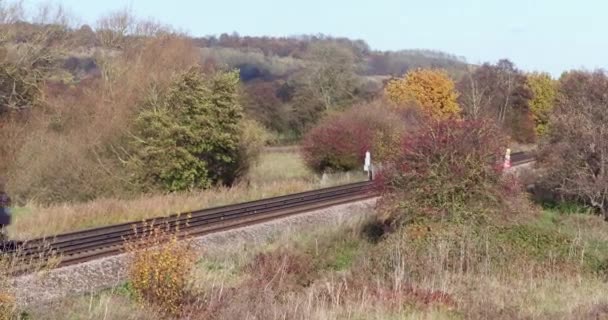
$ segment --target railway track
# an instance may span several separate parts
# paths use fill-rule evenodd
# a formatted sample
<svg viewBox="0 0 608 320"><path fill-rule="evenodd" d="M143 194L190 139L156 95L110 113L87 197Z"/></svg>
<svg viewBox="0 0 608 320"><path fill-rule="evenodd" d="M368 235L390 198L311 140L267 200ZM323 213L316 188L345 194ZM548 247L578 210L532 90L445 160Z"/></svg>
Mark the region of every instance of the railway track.
<svg viewBox="0 0 608 320"><path fill-rule="evenodd" d="M150 230L153 226L165 228L176 233L180 238L193 237L232 229L264 222L301 213L351 202L373 198L378 195L371 180L356 183L243 203L188 212L136 222L125 223L62 234L51 237L35 239L20 243L14 243L2 251L6 253L15 253L21 260L44 259L53 256L60 257L59 267L81 263L117 254L123 251L124 241L137 235ZM534 161L534 157L521 152L511 154L512 166L517 166Z"/></svg>
<svg viewBox="0 0 608 320"><path fill-rule="evenodd" d="M531 155L524 152L516 152L511 154L511 160L512 166L516 166L528 163L533 162L535 161L535 157Z"/></svg>
<svg viewBox="0 0 608 320"><path fill-rule="evenodd" d="M166 216L137 222L126 223L62 234L52 237L35 239L17 244L7 252L13 252L19 255L20 259L40 259L45 257L56 256L60 257L59 267L76 264L117 254L123 251L124 241L150 229L152 226L161 227L176 233L180 237L193 237L227 230L259 223L296 214L375 197L378 193L374 190L372 181L367 181L340 186L322 189L266 199Z"/></svg>

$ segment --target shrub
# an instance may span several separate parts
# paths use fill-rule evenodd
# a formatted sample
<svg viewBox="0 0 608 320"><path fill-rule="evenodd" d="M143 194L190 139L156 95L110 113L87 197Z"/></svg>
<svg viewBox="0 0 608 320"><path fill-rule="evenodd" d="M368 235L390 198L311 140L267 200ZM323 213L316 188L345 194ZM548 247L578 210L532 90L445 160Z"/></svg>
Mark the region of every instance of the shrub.
<svg viewBox="0 0 608 320"><path fill-rule="evenodd" d="M356 106L345 112L333 114L324 120L304 136L302 144L302 151L306 164L317 173L327 170L347 171L362 168L366 151L371 151L374 159L381 160L388 156L391 149L398 145L401 134L405 129L405 125L400 119L400 115L378 105L371 105Z"/></svg>
<svg viewBox="0 0 608 320"><path fill-rule="evenodd" d="M252 166L258 161L262 151L268 142L272 140L272 135L262 126L256 121L248 119L241 120L241 137L238 149L238 155L236 163L237 167L235 173L237 178L246 176Z"/></svg>
<svg viewBox="0 0 608 320"><path fill-rule="evenodd" d="M283 293L307 286L311 283L315 275L314 264L311 256L307 254L289 252L287 248L280 248L273 251L260 253L256 255L251 263L246 266L247 273L251 275L250 281L258 287L275 291L276 294Z"/></svg>
<svg viewBox="0 0 608 320"><path fill-rule="evenodd" d="M169 227L160 227L150 226L150 228L138 234L133 238L126 242L125 247L126 251L132 254L132 259L128 268L129 283L137 298L142 302L151 304L159 308L163 312L173 314L178 313L188 297L189 287L189 278L196 262L193 250L189 243L179 241L178 237L170 232Z"/></svg>
<svg viewBox="0 0 608 320"><path fill-rule="evenodd" d="M448 120L428 124L415 133L404 138L402 145L396 156L386 163L379 180L384 187L385 221L400 224L420 215L444 215L448 213L454 213L456 209L462 209L474 215L476 210L470 208L474 203L495 199L501 180L500 161L505 144L496 126L488 121L471 121Z"/></svg>
<svg viewBox="0 0 608 320"><path fill-rule="evenodd" d="M170 191L188 190L198 188L206 188L214 184L232 184L237 175L239 148L241 133L239 126L243 113L237 97L239 79L237 72L220 72L209 78L204 78L197 69L192 69L178 78L173 84L166 95L158 100L150 101L136 119L134 144L135 156L132 164L137 172L136 179L144 189L160 189Z"/></svg>

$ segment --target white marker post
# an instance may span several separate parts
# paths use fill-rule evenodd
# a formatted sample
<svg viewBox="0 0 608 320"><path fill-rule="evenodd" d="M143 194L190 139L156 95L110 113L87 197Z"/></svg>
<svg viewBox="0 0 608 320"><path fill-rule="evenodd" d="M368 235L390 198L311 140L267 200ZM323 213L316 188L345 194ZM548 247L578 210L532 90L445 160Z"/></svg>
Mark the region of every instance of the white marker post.
<svg viewBox="0 0 608 320"><path fill-rule="evenodd" d="M367 172L368 172L368 176L369 180L372 180L371 159L371 154L368 150L365 155L364 171Z"/></svg>
<svg viewBox="0 0 608 320"><path fill-rule="evenodd" d="M511 160L510 156L511 154L511 150L509 149L506 150L505 159L503 165L503 169L505 170L511 168Z"/></svg>

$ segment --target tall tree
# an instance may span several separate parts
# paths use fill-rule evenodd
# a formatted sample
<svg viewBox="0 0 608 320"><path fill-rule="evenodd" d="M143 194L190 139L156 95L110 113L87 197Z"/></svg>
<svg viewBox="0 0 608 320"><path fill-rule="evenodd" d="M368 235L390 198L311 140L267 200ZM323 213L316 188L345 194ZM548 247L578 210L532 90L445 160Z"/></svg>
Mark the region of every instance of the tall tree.
<svg viewBox="0 0 608 320"><path fill-rule="evenodd" d="M548 136L541 145L540 160L545 163L546 172L544 182L548 187L553 188L562 194L585 202L596 207L603 215L605 220L608 220L608 97L608 75L603 71L588 72L582 71L572 71L565 74L560 78L557 103L550 119Z"/></svg>
<svg viewBox="0 0 608 320"><path fill-rule="evenodd" d="M535 137L534 127L529 105L532 94L526 83L526 77L511 61L504 59L494 65L486 63L465 75L457 84L457 88L460 93L459 102L463 109L465 117L474 119L483 118L489 118L495 121L516 140L523 142L532 142Z"/></svg>
<svg viewBox="0 0 608 320"><path fill-rule="evenodd" d="M304 76L304 83L308 88L323 105L326 110L343 106L345 101L347 101L353 97L356 86L356 78L355 73L356 65L355 56L352 50L348 48L332 42L319 42L311 45L308 50L306 57L312 64L307 70Z"/></svg>
<svg viewBox="0 0 608 320"><path fill-rule="evenodd" d="M548 124L550 115L555 103L557 91L554 81L548 73L533 73L528 75L527 76L527 86L531 89L533 96L532 100L530 102L530 110L532 113L535 124L535 129L537 136L541 136L547 133L548 129Z"/></svg>
<svg viewBox="0 0 608 320"><path fill-rule="evenodd" d="M398 104L402 104L410 102L414 102L421 107L423 111L427 113L432 117L436 119L444 119L458 117L461 110L457 102L458 93L456 91L453 82L445 72L441 70L423 69L410 72L403 78L390 81L385 89L387 95L390 100Z"/></svg>
<svg viewBox="0 0 608 320"><path fill-rule="evenodd" d="M318 120L326 111L340 109L352 104L355 98L358 85L356 74L356 56L351 49L334 42L312 42L307 51L305 57L311 64L295 77L296 89L292 103L294 110L294 116L292 126L301 133Z"/></svg>
<svg viewBox="0 0 608 320"><path fill-rule="evenodd" d="M245 99L245 108L248 115L262 124L267 128L277 132L285 132L288 130L289 114L288 106L284 103L278 95L282 84L278 82L258 81L253 81L245 85L245 90L246 94Z"/></svg>

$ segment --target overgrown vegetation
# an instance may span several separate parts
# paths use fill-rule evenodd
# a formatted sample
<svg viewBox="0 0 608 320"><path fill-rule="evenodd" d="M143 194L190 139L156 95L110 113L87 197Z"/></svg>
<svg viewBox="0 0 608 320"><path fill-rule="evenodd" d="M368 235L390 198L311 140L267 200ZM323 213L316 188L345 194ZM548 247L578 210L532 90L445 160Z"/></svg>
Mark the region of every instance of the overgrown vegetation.
<svg viewBox="0 0 608 320"><path fill-rule="evenodd" d="M506 144L497 127L491 121L473 120L445 120L438 122L432 121L412 134L408 134L399 148L393 152L397 153L386 163L379 180L385 190L385 219L387 223L399 226L420 218L433 217L437 219L476 220L484 218L481 210L502 204L499 198L505 191L501 186L501 175L500 158Z"/></svg>
<svg viewBox="0 0 608 320"><path fill-rule="evenodd" d="M152 226L145 226L143 231L136 233L134 237L125 243L125 251L132 255L128 272L129 286L133 291L137 299L141 302L159 308L160 312L171 315L179 314L188 297L191 273L195 265L196 257L192 248L187 242L180 242L178 236L172 232L179 232L179 225L174 229L167 226Z"/></svg>
<svg viewBox="0 0 608 320"><path fill-rule="evenodd" d="M305 36L290 38L259 38L234 35L193 39L157 21L139 19L126 9L106 13L93 25L78 26L64 8L47 4L34 14L28 13L24 2L2 2L0 65L0 91L4 92L0 106L0 175L7 179L9 190L18 203L33 201L45 204L69 201L89 201L100 197L137 196L143 191L171 191L209 187L215 184L232 184L242 180L264 143L264 132L249 120L254 118L283 141L296 141L329 112L348 109L352 104L372 99L382 90L382 81L368 76L403 73L409 67L446 63L453 71L465 65L459 58L428 51L404 52L384 57L378 52L372 52L364 41L322 36ZM229 138L223 136L228 123L205 127L206 133L200 133L202 117L209 123L228 118L233 125ZM191 116L206 109L229 105L237 109L211 114L198 114L190 120L183 115ZM185 75L200 83L197 90L184 89ZM205 139L205 148L200 141L175 144L179 137ZM389 63L379 68L378 62L385 61ZM196 97L197 104L185 100ZM159 131L148 130L154 124ZM209 140L212 135L222 139ZM236 70L241 82L231 70Z"/></svg>
<svg viewBox="0 0 608 320"><path fill-rule="evenodd" d="M302 152L307 165L316 172L333 171L343 171L360 170L367 151L372 152L376 161L381 162L391 153L391 149L397 146L403 133L409 125L414 126L416 121L415 112L390 109L386 103L377 102L377 103L358 105L345 112L332 114L307 133L302 142Z"/></svg>
<svg viewBox="0 0 608 320"><path fill-rule="evenodd" d="M456 88L460 92L459 104L463 110L465 117L471 119L488 118L494 121L515 141L523 143L530 143L535 141L534 123L530 106L530 101L533 97L533 93L526 83L526 75L509 60L503 59L494 64L486 63L477 68L471 70L457 82Z"/></svg>
<svg viewBox="0 0 608 320"><path fill-rule="evenodd" d="M580 202L596 208L608 221L608 176L606 170L608 147L606 125L607 120L605 111L608 104L608 99L605 94L608 89L608 77L604 71L587 72L581 71L573 71L563 75L559 81L557 102L548 124L549 130L546 139L542 140L540 153L543 165L542 186L556 193L559 198Z"/></svg>
<svg viewBox="0 0 608 320"><path fill-rule="evenodd" d="M354 220L334 227L328 226L296 234L290 231L275 239L268 245L258 248L240 245L208 253L194 272L193 287L196 298L183 307L182 317L194 319L234 319L238 318L291 319L340 319L345 318L384 319L388 318L407 319L518 319L522 318L551 319L600 318L605 316L606 289L596 262L606 258L606 227L591 215L552 213L547 212L541 216L524 214L525 218L510 224L469 227L465 224L439 221L408 225L375 242L367 238L368 221ZM39 310L31 310L32 315L46 314L46 319L70 306L72 313L80 316L103 315L103 306L115 302L123 311L110 310L108 319L137 314L135 304L125 308L125 297L119 289L89 298L70 300ZM148 308L148 317L155 311Z"/></svg>

